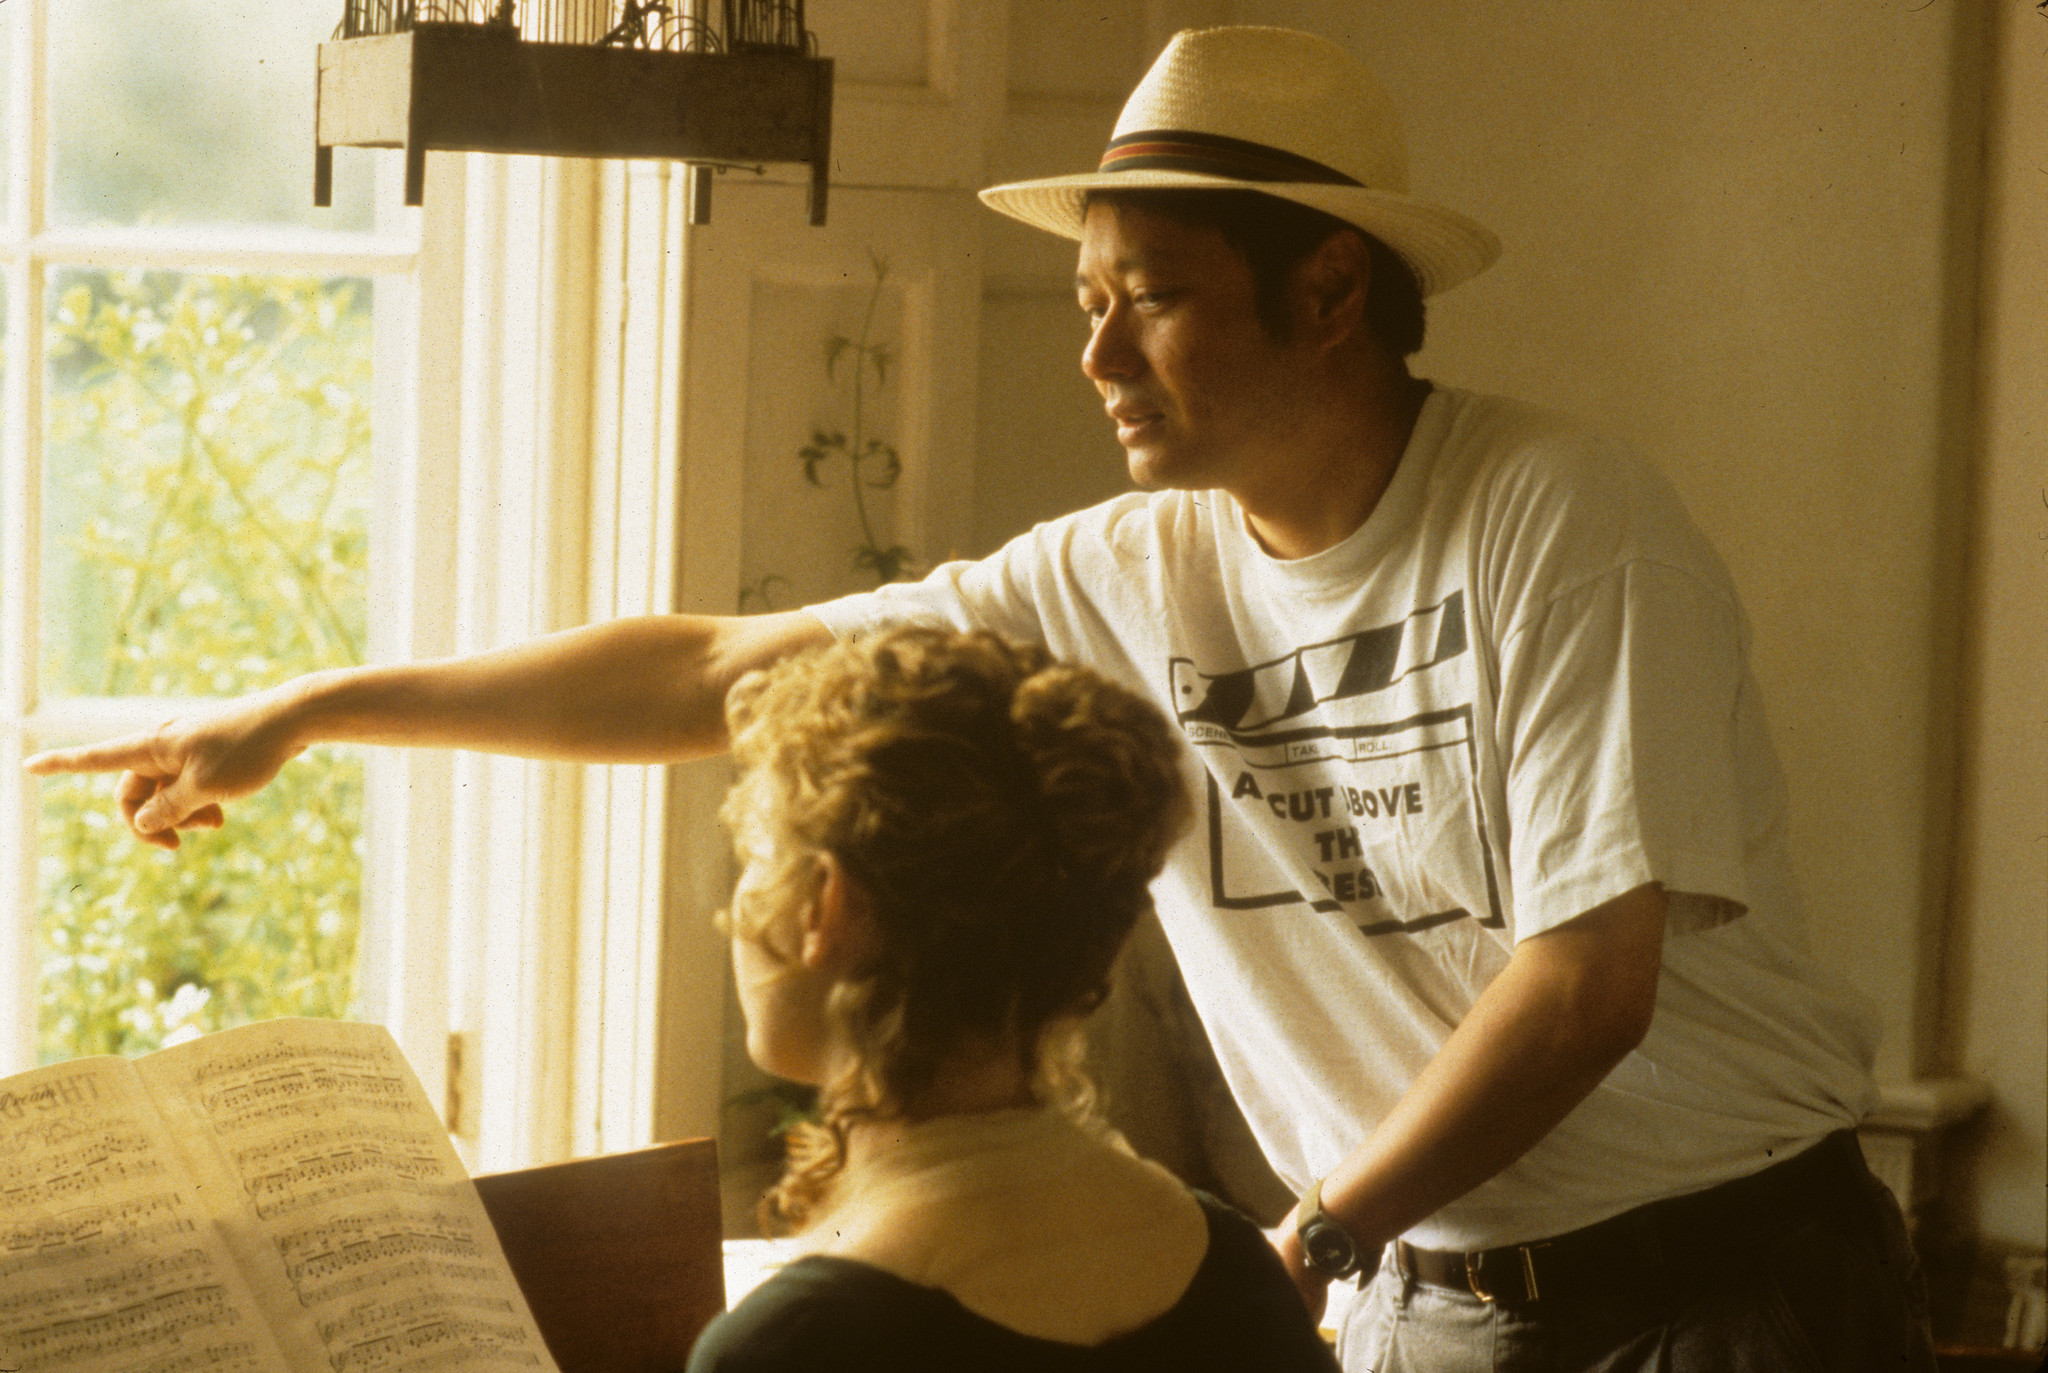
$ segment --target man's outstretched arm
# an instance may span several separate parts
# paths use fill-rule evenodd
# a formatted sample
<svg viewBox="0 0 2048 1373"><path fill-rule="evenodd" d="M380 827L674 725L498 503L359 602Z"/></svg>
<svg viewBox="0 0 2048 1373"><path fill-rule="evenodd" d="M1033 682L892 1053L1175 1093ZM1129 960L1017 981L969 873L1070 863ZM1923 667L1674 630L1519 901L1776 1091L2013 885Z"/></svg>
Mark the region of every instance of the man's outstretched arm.
<svg viewBox="0 0 2048 1373"><path fill-rule="evenodd" d="M317 672L171 720L153 731L80 748L45 752L26 761L31 773L123 770L119 793L123 814L138 837L161 848L177 848L179 829L219 826L223 804L260 789L293 757L313 743L336 742L468 749L536 758L597 763L665 763L714 753L726 746L723 704L728 689L744 672L830 639L829 630L807 611L748 617L659 616L625 619L548 635L517 646L458 658Z"/></svg>

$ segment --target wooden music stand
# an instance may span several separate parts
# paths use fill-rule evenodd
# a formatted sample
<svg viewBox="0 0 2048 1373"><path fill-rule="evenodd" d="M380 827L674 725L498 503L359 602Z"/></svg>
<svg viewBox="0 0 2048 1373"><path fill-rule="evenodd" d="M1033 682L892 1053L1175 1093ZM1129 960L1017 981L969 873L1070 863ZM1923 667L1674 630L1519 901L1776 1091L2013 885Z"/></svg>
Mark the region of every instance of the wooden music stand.
<svg viewBox="0 0 2048 1373"><path fill-rule="evenodd" d="M699 1332L725 1306L720 1206L715 1141L697 1138L623 1153L476 1177L475 1184L550 1352L565 1373L680 1373Z"/></svg>

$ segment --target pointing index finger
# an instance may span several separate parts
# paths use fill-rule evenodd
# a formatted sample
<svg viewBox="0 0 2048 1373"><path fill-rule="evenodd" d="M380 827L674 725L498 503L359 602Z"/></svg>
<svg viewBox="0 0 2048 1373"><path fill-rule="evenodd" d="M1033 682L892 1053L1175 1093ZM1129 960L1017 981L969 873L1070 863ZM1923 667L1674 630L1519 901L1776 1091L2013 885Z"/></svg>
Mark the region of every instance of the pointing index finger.
<svg viewBox="0 0 2048 1373"><path fill-rule="evenodd" d="M45 751L31 756L23 761L24 769L34 775L125 770L149 773L159 772L149 736L137 735L86 746Z"/></svg>

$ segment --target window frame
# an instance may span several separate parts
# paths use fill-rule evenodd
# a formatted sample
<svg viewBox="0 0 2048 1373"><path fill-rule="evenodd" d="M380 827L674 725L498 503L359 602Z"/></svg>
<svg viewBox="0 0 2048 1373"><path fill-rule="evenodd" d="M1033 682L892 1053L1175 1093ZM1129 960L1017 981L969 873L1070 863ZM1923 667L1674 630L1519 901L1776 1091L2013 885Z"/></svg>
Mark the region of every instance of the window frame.
<svg viewBox="0 0 2048 1373"><path fill-rule="evenodd" d="M421 433L419 396L435 381L412 364L454 353L447 329L422 305L459 258L460 219L399 206L400 170L379 159L376 228L364 233L271 226L53 227L48 222L49 128L46 0L27 0L0 12L0 54L9 76L7 166L11 197L0 227L0 279L4 279L8 367L0 393L0 513L8 535L0 544L0 784L0 937L0 1069L26 1069L36 1060L36 782L21 772L20 760L50 738L100 738L146 728L191 702L152 697L42 699L40 681L46 298L51 272L67 268L150 269L228 274L285 272L370 278L378 297L373 317L373 531L399 530L398 540L373 532L371 604L392 605L396 570L408 568L433 532L406 518L402 492L433 483L435 471L453 467L449 436ZM389 862L396 834L388 823L366 843L363 984L357 1001L364 1018L388 1020L395 989L417 981L393 975L398 962L438 980L446 919L414 921L395 939L388 894L373 891L372 873ZM400 615L372 615L371 657L387 657L431 629L437 596L405 595ZM424 1048L439 1049L445 1033L427 1028L434 1018L415 996L393 1024L417 1063ZM366 780L366 825L411 779L373 765Z"/></svg>
<svg viewBox="0 0 2048 1373"><path fill-rule="evenodd" d="M158 699L38 700L45 282L56 265L368 275L374 284L370 662L412 660L490 648L589 620L683 608L684 479L679 462L687 237L679 166L438 153L428 157L423 207L401 208L403 156L376 153L378 227L368 234L258 228L51 229L46 222L46 0L16 0L0 10L10 34L9 202L0 237L9 366L0 388L0 628L0 911L0 1073L35 1061L35 784L18 766L42 737L95 738L152 726L183 703ZM705 909L722 898L728 856L705 836L724 776L719 761L682 768L586 768L427 750L365 749L364 894L356 1015L391 1027L472 1169L508 1168L716 1130L721 1092L718 1046L726 973ZM701 503L686 522L697 532L719 522Z"/></svg>

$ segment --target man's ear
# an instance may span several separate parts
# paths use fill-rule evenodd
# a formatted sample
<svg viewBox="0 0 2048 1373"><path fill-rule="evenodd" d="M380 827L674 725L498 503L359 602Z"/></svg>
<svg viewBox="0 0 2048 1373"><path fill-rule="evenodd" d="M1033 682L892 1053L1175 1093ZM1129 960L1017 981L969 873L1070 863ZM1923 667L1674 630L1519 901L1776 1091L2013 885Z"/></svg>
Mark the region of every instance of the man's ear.
<svg viewBox="0 0 2048 1373"><path fill-rule="evenodd" d="M1366 304L1371 278L1371 259L1364 240L1358 233L1341 231L1330 234L1296 269L1296 334L1329 348L1363 331Z"/></svg>
<svg viewBox="0 0 2048 1373"><path fill-rule="evenodd" d="M835 855L827 852L816 857L820 875L817 895L802 912L799 960L805 968L842 974L864 963L872 940L871 903L866 890Z"/></svg>

